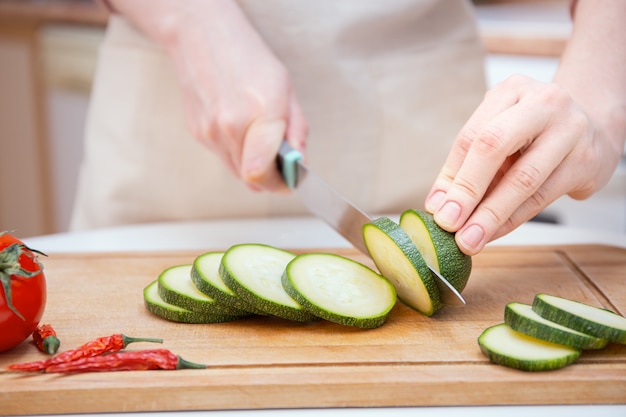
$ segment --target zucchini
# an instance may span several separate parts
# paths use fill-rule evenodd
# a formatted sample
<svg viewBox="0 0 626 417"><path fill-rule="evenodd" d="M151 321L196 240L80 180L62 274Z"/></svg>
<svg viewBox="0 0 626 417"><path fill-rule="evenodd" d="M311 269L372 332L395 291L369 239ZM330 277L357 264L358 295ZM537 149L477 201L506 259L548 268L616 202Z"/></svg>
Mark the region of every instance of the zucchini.
<svg viewBox="0 0 626 417"><path fill-rule="evenodd" d="M609 341L580 332L546 319L534 312L531 305L513 302L507 304L505 308L504 321L514 330L536 338L551 342L569 346L579 349L603 349Z"/></svg>
<svg viewBox="0 0 626 417"><path fill-rule="evenodd" d="M196 311L192 311L166 302L159 296L158 285L158 280L155 280L145 287L143 293L145 306L148 311L157 316L170 321L193 324L199 324L218 323L235 320L242 317L238 315L233 315L213 313L201 313Z"/></svg>
<svg viewBox="0 0 626 417"><path fill-rule="evenodd" d="M265 315L265 313L242 300L223 281L219 272L221 262L224 252L207 252L195 258L193 264L190 274L191 280L199 291L214 299L219 303L228 306L254 314Z"/></svg>
<svg viewBox="0 0 626 417"><path fill-rule="evenodd" d="M193 311L203 313L218 314L241 315L248 315L250 314L242 310L218 303L212 298L198 290L191 279L191 274L192 265L180 265L172 266L164 270L158 277L158 288L159 296L167 303Z"/></svg>
<svg viewBox="0 0 626 417"><path fill-rule="evenodd" d="M396 289L398 298L408 306L427 316L431 316L445 305L441 301L439 290L433 275L413 241L401 227L387 217L382 217L367 223L363 227L363 236L367 249L379 272L393 283Z"/></svg>
<svg viewBox="0 0 626 417"><path fill-rule="evenodd" d="M546 319L581 332L616 343L626 344L626 318L609 310L588 305L577 301L546 294L536 294L531 308L538 314Z"/></svg>
<svg viewBox="0 0 626 417"><path fill-rule="evenodd" d="M493 363L525 371L543 371L560 369L574 362L580 357L581 351L573 347L552 343L535 338L516 331L506 324L502 323L486 329L477 339L481 350L489 359Z"/></svg>
<svg viewBox="0 0 626 417"><path fill-rule="evenodd" d="M286 292L312 314L335 323L363 328L375 328L383 325L396 301L396 290L389 280L362 264L339 255L322 253L311 253L296 256L286 267L282 277L282 284Z"/></svg>
<svg viewBox="0 0 626 417"><path fill-rule="evenodd" d="M472 268L472 258L461 251L456 243L454 234L443 229L434 221L432 214L421 210L410 209L402 212L399 223L400 227L407 233L426 261L426 263L434 268L450 282L459 293L464 289L469 279Z"/></svg>
<svg viewBox="0 0 626 417"><path fill-rule="evenodd" d="M224 253L220 265L219 272L225 284L236 294L247 303L267 314L291 320L303 322L315 320L318 318L306 310L286 292L282 285L282 275L287 265L296 255L290 252L267 245L259 244L239 244L231 247Z"/></svg>

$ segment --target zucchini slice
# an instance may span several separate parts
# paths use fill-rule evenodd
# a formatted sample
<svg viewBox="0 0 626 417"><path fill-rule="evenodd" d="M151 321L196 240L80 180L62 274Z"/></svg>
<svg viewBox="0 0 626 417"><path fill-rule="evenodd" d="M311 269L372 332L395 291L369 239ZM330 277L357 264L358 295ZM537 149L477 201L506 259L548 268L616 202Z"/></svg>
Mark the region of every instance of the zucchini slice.
<svg viewBox="0 0 626 417"><path fill-rule="evenodd" d="M199 291L192 281L190 276L192 265L180 265L172 266L164 270L158 277L158 289L159 295L166 303L178 306L188 310L211 314L245 315L250 314L242 310L218 303L214 299Z"/></svg>
<svg viewBox="0 0 626 417"><path fill-rule="evenodd" d="M550 342L569 346L579 349L603 349L609 341L580 332L543 318L532 310L532 306L516 302L506 304L504 316L504 321L514 330L536 338Z"/></svg>
<svg viewBox="0 0 626 417"><path fill-rule="evenodd" d="M616 343L626 344L626 318L618 314L606 309L596 307L576 301L547 294L537 294L534 299L532 309L538 314L546 319L587 334Z"/></svg>
<svg viewBox="0 0 626 417"><path fill-rule="evenodd" d="M380 273L394 284L399 299L408 306L427 316L431 316L444 306L441 300L439 290L431 272L415 244L402 228L387 217L381 217L363 226L363 237L368 251Z"/></svg>
<svg viewBox="0 0 626 417"><path fill-rule="evenodd" d="M383 325L396 301L396 290L389 280L362 264L339 255L320 253L297 255L287 266L282 277L282 284L288 294L314 315L335 323L363 328L375 328Z"/></svg>
<svg viewBox="0 0 626 417"><path fill-rule="evenodd" d="M469 279L472 268L472 258L461 251L455 241L455 235L441 228L434 220L432 214L421 210L409 209L401 214L399 225L410 237L427 263L433 267L451 283L457 291L461 292L465 287Z"/></svg>
<svg viewBox="0 0 626 417"><path fill-rule="evenodd" d="M525 371L544 371L560 369L574 362L580 357L581 351L572 347L553 343L541 340L516 331L506 324L502 323L488 328L479 336L478 341L481 350L489 359L493 363Z"/></svg>
<svg viewBox="0 0 626 417"><path fill-rule="evenodd" d="M303 322L315 320L318 318L306 310L286 292L282 285L282 275L287 265L296 255L290 252L267 245L259 244L239 244L231 247L225 252L222 258L219 272L225 284L244 301L267 314L291 320Z"/></svg>
<svg viewBox="0 0 626 417"><path fill-rule="evenodd" d="M157 279L144 288L143 294L145 307L148 311L157 316L170 321L182 323L197 324L219 323L223 322L232 321L242 317L238 315L235 315L202 313L190 310L167 303L159 296Z"/></svg>
<svg viewBox="0 0 626 417"><path fill-rule="evenodd" d="M226 306L232 306L233 308L249 312L255 314L264 315L267 314L249 304L244 301L225 284L219 272L221 262L224 252L207 252L195 258L190 274L192 281L199 291L214 299L219 303Z"/></svg>

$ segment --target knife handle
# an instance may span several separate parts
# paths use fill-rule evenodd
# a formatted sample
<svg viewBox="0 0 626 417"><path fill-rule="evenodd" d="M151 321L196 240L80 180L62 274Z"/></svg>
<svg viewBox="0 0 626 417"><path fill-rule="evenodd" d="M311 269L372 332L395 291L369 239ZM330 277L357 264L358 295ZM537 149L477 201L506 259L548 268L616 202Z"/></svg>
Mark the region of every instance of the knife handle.
<svg viewBox="0 0 626 417"><path fill-rule="evenodd" d="M302 160L302 156L300 152L292 148L287 141L283 141L279 149L277 160L278 169L288 187L292 189L296 187L297 183L297 174L296 163Z"/></svg>

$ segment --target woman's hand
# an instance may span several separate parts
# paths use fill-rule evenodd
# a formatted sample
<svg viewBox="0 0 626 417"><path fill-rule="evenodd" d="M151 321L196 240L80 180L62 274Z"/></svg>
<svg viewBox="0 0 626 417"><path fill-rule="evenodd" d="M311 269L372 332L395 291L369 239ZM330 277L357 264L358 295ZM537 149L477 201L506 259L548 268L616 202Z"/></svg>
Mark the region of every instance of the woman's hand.
<svg viewBox="0 0 626 417"><path fill-rule="evenodd" d="M285 189L284 182L276 170L275 159L282 140L286 138L294 148L304 152L308 127L295 95L287 70L260 37L234 1L174 0L126 0L112 2L114 7L165 48L173 59L182 89L187 123L193 136L220 156L224 163L254 190L265 189L275 191Z"/></svg>
<svg viewBox="0 0 626 417"><path fill-rule="evenodd" d="M511 231L534 216L565 193L576 199L586 199L606 184L614 171L624 150L626 135L626 50L623 46L626 39L623 23L626 18L626 2L579 0L574 21L574 31L563 56L553 83L545 84L520 76L514 76L491 89L459 134L445 163L426 200L426 209L434 214L435 221L443 228L456 234L457 243L463 252L472 255L478 253L486 243Z"/></svg>
<svg viewBox="0 0 626 417"><path fill-rule="evenodd" d="M581 107L575 103L567 91L554 84L545 84L520 76L514 76L493 88L461 131L443 168L427 200L426 208L433 213L437 223L446 230L457 231L457 242L463 251L474 255L488 242L509 232L537 214L556 199L565 194L578 199L587 198L607 183L622 154L619 148Z"/></svg>

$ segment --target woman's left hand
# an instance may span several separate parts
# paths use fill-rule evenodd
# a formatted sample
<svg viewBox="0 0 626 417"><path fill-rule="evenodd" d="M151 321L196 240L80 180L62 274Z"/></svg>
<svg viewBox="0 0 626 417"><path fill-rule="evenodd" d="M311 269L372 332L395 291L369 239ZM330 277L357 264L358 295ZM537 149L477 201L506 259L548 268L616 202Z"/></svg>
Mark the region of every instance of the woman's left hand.
<svg viewBox="0 0 626 417"><path fill-rule="evenodd" d="M460 132L446 162L426 200L426 209L434 214L435 221L443 228L457 233L457 242L463 252L472 255L480 251L486 243L511 231L537 214L556 199L565 194L577 199L587 198L607 183L619 160L621 150L580 106L575 103L569 93L555 84L546 84L521 76L513 76L492 89Z"/></svg>
<svg viewBox="0 0 626 417"><path fill-rule="evenodd" d="M558 198L566 194L576 199L587 198L604 186L610 179L623 153L626 136L626 50L623 46L626 39L623 23L626 18L626 2L607 0L578 0L572 3L573 30L552 83L546 84L521 76L513 76L493 88L486 96L458 136L445 163L426 200L426 209L434 214L435 221L443 228L456 234L456 240L461 250L470 255L476 254L490 241L506 234L533 217Z"/></svg>

